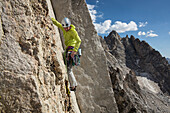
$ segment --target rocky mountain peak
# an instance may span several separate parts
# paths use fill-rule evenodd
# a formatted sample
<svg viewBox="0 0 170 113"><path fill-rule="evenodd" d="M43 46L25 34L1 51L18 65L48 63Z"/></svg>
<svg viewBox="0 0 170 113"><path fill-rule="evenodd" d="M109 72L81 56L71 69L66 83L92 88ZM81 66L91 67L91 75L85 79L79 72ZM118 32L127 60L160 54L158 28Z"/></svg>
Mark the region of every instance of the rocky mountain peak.
<svg viewBox="0 0 170 113"><path fill-rule="evenodd" d="M112 31L105 39L106 43L101 43L103 44L107 44L109 48L109 50L105 51L107 56L108 62L108 66L110 70L110 75L112 79L113 87L118 105L119 111L124 112L131 112L126 109L126 107L122 108L124 102L125 103L129 103L126 105L132 105L127 108L130 109L134 112L140 111L141 108L147 112L164 112L166 111L168 113L170 110L165 106L169 105L169 99L164 95L169 95L170 93L170 83L169 85L170 77L170 67L168 63L164 57L162 57L160 53L151 47L148 43L144 41L140 41L139 39L132 36L130 38L127 36L123 38L114 38L119 35L116 33ZM147 102L151 104L147 104L148 108L138 107L143 105L134 100L133 97L135 95L138 101L143 102ZM120 93L119 91L123 91L124 97L121 97L125 100L122 102L120 98ZM153 98L155 103L150 103L153 99L151 95L150 94L154 95L157 98ZM153 108L156 106L160 106L161 110L157 110ZM159 104L159 100L163 101L168 104ZM129 92L130 89L135 94L132 96ZM134 102L135 104L136 102L136 107L132 107ZM145 97L149 97L150 98L144 99L143 96ZM159 95L157 94L162 94L163 98ZM122 86L124 83L125 87L123 88ZM141 95L143 99L141 99L140 101ZM128 100L129 102L126 101Z"/></svg>
<svg viewBox="0 0 170 113"><path fill-rule="evenodd" d="M131 36L127 41L127 38L122 38L122 43L125 49L126 63L127 67L128 67L131 69L136 70L136 72L143 72L150 73L150 77L159 84L163 92L165 92L170 93L170 88L166 87L169 86L168 82L170 79L170 71L168 67L168 63L166 59L156 50L151 47L148 43L144 41L140 41L139 39L134 37L135 36ZM163 85L162 83L163 81Z"/></svg>
<svg viewBox="0 0 170 113"><path fill-rule="evenodd" d="M131 40L135 40L135 38L132 34L130 37ZM128 38L127 35L126 38Z"/></svg>
<svg viewBox="0 0 170 113"><path fill-rule="evenodd" d="M120 39L120 35L114 30L112 30L107 37L112 38Z"/></svg>

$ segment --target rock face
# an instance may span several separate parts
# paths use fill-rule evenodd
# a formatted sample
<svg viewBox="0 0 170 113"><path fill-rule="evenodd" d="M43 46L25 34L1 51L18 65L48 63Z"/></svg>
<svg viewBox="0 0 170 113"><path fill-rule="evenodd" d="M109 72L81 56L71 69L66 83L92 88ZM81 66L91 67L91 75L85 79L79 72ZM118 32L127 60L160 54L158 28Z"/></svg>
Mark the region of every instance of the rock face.
<svg viewBox="0 0 170 113"><path fill-rule="evenodd" d="M68 111L77 113L81 111L73 109L76 105L74 105L76 99L69 95L66 89L66 81L67 77L65 67L63 63L62 54L63 50L58 30L59 29L55 29L49 16L54 16L49 0L10 0L0 1L0 35L1 48L0 53L0 112L37 112L50 113L55 112L62 113L67 111L72 105L72 109ZM70 18L72 22L76 27L79 34L82 40L82 44L81 47L83 51L82 54L83 54L80 67L76 67L74 71L79 85L76 94L77 99L80 110L84 113L117 113L118 111L112 88L111 81L108 70L105 53L92 23L85 1L73 0L69 1L65 0L51 0L55 10L55 16L59 22L62 18L66 16Z"/></svg>
<svg viewBox="0 0 170 113"><path fill-rule="evenodd" d="M170 113L170 100L169 96L170 92L170 67L165 59L156 51L145 42L131 36L131 38L122 38L113 30L106 39L99 38L92 22L85 0L4 0L0 0L0 113L28 113L32 112L37 113L104 113ZM64 17L68 17L76 27L76 29L82 41L81 47L82 51L81 66L73 68L78 84L76 96L74 92L69 93L68 88L68 80L62 54L64 45L61 31L59 31L57 27L52 24L51 17L56 18L60 22Z"/></svg>
<svg viewBox="0 0 170 113"><path fill-rule="evenodd" d="M61 21L65 17L67 17L71 19L73 25L75 25L79 35L82 41L81 47L82 51L81 66L79 67L75 67L74 71L78 84L78 88L76 92L76 95L78 103L82 113L117 113L117 107L114 96L114 93L112 89L111 80L109 75L107 66L106 61L106 56L103 49L99 39L92 23L92 21L88 11L87 6L84 0L69 0L71 1L65 0L52 0L53 5L58 21Z"/></svg>
<svg viewBox="0 0 170 113"><path fill-rule="evenodd" d="M59 34L54 28L49 15L49 10L52 14L54 12L47 8L51 5L46 3L48 2L44 0L1 0L0 3L0 45L0 108L0 112L5 113L27 112L46 113L62 113L66 111L67 105L65 105L65 101L68 101L68 97L65 90L65 84L66 72L64 64L62 58L62 46Z"/></svg>
<svg viewBox="0 0 170 113"><path fill-rule="evenodd" d="M139 39L135 39L132 35L129 39L127 35L125 38L120 38L120 36L114 31L112 31L109 35L109 36L104 38L104 41L101 37L101 41L104 48L106 48L105 51L107 58L108 66L110 70L110 76L112 80L113 89L115 94L116 101L120 113L135 113L137 112L148 113L152 112L157 113L167 112L166 113L170 112L170 107L169 96L169 86L168 82L170 77L170 67L168 67L168 64L166 60L160 55L158 51L156 51L145 42L143 40L142 43ZM108 45L109 51L107 48Z"/></svg>
<svg viewBox="0 0 170 113"><path fill-rule="evenodd" d="M152 79L150 80L154 81L159 84L160 87L164 94L165 93L170 94L169 79L170 81L170 72L169 68L168 63L165 58L161 56L159 52L153 49L149 44L144 41L140 41L139 39L135 39L132 35L130 38L123 38L122 40L122 44L123 42L125 49L126 47L126 61L127 67L136 71L137 75L142 76L146 76L141 73L148 73L148 74L147 78Z"/></svg>

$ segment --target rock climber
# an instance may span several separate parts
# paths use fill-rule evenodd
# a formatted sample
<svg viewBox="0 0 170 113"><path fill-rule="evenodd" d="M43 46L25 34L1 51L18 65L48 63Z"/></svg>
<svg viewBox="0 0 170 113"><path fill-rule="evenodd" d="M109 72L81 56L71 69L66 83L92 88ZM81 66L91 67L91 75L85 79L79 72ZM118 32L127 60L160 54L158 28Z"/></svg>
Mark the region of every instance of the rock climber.
<svg viewBox="0 0 170 113"><path fill-rule="evenodd" d="M71 91L75 91L77 86L77 82L72 70L73 64L72 66L72 62L74 58L74 57L77 53L78 50L81 43L81 40L76 30L75 31L75 26L71 24L71 23L70 19L66 18L64 18L61 22L60 24L56 19L52 18L52 22L63 31L63 35L65 40L66 50L65 52L67 61L66 66L67 64L67 70L68 76L70 83L70 89Z"/></svg>

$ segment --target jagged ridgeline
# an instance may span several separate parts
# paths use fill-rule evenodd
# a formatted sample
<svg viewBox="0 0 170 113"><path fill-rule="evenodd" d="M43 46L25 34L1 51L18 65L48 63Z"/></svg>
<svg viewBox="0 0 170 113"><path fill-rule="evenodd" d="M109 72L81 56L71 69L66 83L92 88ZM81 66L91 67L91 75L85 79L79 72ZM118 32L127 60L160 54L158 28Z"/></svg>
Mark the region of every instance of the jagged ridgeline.
<svg viewBox="0 0 170 113"><path fill-rule="evenodd" d="M147 42L138 40L134 36L121 38L116 31L112 31L107 37L101 38L101 42L106 54L109 70L110 76L111 78L116 101L118 106L119 112L127 113L145 112L149 113L153 112L154 113L161 113L163 112L168 113L170 109L169 107L170 105L169 97L170 91L169 80L170 82L170 66L165 58L161 56L161 54L150 46Z"/></svg>
<svg viewBox="0 0 170 113"><path fill-rule="evenodd" d="M122 38L114 31L109 34L105 39L99 38L92 22L85 0L0 0L0 112L3 113L80 113L170 113L170 100L169 96L170 92L170 67L165 59L156 51L145 42L136 39L132 36L129 38ZM68 77L64 63L62 53L64 49L62 44L63 40L62 32L58 30L58 28L54 26L51 20L51 17L55 18L60 22L64 17L68 17L76 27L76 29L82 41L81 47L82 51L81 64L79 67L75 67L74 71L78 84L76 93L73 92L69 93Z"/></svg>

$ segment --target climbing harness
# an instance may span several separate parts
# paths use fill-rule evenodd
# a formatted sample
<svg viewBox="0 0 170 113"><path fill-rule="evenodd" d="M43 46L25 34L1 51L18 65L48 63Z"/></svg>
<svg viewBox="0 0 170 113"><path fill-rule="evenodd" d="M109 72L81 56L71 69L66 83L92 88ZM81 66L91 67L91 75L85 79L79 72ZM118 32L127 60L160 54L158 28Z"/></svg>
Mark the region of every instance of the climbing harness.
<svg viewBox="0 0 170 113"><path fill-rule="evenodd" d="M72 66L79 66L80 64L80 58L82 54L81 55L81 50L79 47L77 54L73 56L75 57L73 59L71 56L72 51L69 51L74 49L74 47L70 46L69 46L64 53L64 62L67 67L68 64L72 64Z"/></svg>

